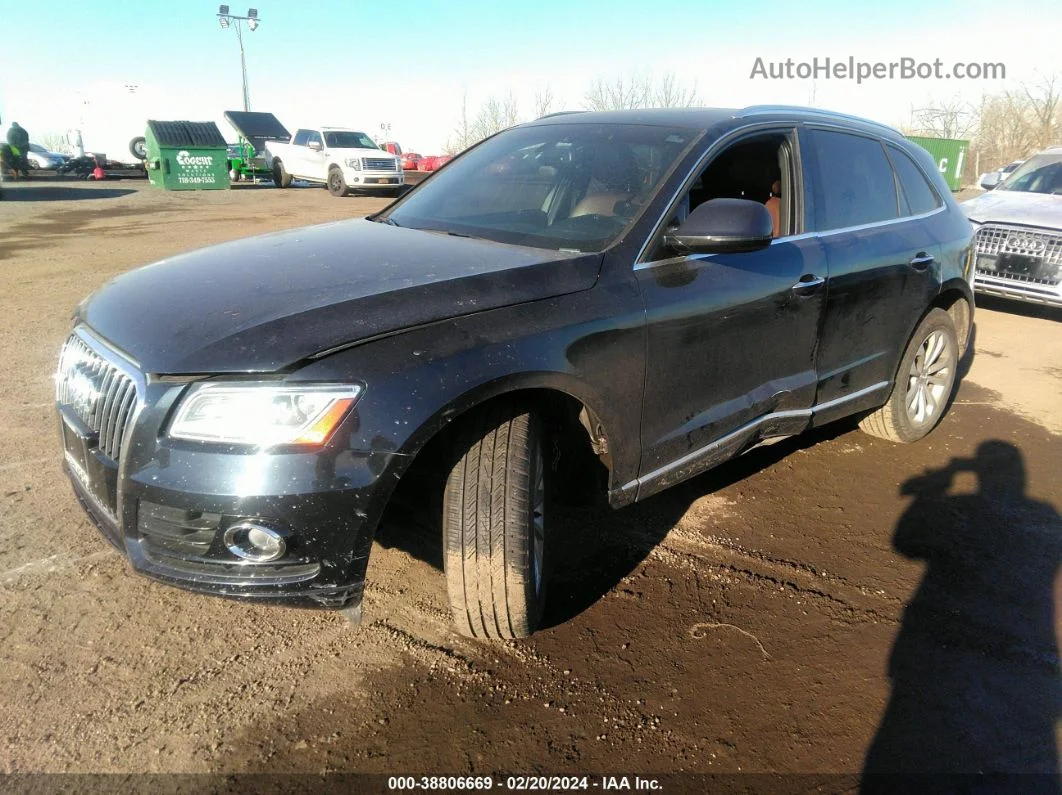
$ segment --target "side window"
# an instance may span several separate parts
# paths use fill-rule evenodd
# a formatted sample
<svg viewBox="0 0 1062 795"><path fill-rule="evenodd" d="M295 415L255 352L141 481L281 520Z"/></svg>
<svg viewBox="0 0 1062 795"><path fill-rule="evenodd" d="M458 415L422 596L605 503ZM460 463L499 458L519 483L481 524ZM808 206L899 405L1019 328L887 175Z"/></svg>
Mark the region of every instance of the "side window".
<svg viewBox="0 0 1062 795"><path fill-rule="evenodd" d="M303 129L299 129L296 133L292 141L292 145L302 146L306 146L311 131Z"/></svg>
<svg viewBox="0 0 1062 795"><path fill-rule="evenodd" d="M696 207L709 200L717 198L743 198L764 204L773 219L775 237L791 234L799 227L796 216L798 205L793 196L794 181L792 177L792 133L779 132L755 135L734 143L716 156L703 168L685 193L671 209L664 228L672 228L681 224ZM669 257L669 251L658 243L651 256L655 259Z"/></svg>
<svg viewBox="0 0 1062 795"><path fill-rule="evenodd" d="M888 152L899 181L903 195L906 199L910 214L915 215L929 212L941 206L942 202L921 171L910 157L899 148L888 144Z"/></svg>
<svg viewBox="0 0 1062 795"><path fill-rule="evenodd" d="M852 134L814 129L813 134L817 162L814 172L817 199L815 213L815 229L820 232L895 219L899 216L895 177L879 140Z"/></svg>

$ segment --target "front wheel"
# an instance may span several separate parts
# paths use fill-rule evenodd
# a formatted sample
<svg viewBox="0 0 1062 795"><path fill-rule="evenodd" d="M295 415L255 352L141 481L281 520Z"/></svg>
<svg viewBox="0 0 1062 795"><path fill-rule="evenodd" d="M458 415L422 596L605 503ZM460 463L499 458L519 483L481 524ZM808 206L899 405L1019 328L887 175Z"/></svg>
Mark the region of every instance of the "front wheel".
<svg viewBox="0 0 1062 795"><path fill-rule="evenodd" d="M458 448L464 452L448 476L443 497L444 562L451 609L459 632L474 638L505 639L524 637L534 632L540 620L545 596L545 576L547 480L543 454L544 441L540 423L535 415L509 408L498 408L482 413L464 435Z"/></svg>
<svg viewBox="0 0 1062 795"><path fill-rule="evenodd" d="M936 426L942 417L955 385L958 362L958 342L953 320L943 309L935 308L926 315L913 335L901 360L890 397L885 404L860 422L860 428L868 434L895 442L908 443L920 440Z"/></svg>
<svg viewBox="0 0 1062 795"><path fill-rule="evenodd" d="M342 197L347 195L349 191L348 187L342 172L339 168L333 168L328 172L327 187L330 194L337 197Z"/></svg>

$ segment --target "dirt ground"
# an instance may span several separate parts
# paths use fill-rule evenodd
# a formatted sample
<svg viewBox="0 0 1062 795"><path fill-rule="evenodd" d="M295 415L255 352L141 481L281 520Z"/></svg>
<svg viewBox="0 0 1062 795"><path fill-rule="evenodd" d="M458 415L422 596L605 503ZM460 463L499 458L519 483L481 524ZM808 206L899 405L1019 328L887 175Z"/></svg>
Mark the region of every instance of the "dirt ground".
<svg viewBox="0 0 1062 795"><path fill-rule="evenodd" d="M527 641L489 645L463 639L451 630L437 544L416 529L388 526L372 554L363 625L355 631L338 614L252 605L195 595L135 576L84 517L61 470L52 405L52 374L74 305L115 273L180 251L269 230L365 214L384 203L373 198L334 199L321 189L164 193L124 180L105 184L28 182L8 185L0 209L0 352L7 374L0 389L0 772L279 772L663 774L668 772L849 774L818 781L816 791L851 790L861 771L1043 772L1058 786L1062 577L1062 313L985 301L976 313L976 354L942 426L923 443L899 447L864 435L847 422L758 450L658 497L620 512L567 511L558 530L546 628ZM721 789L747 785L733 776Z"/></svg>

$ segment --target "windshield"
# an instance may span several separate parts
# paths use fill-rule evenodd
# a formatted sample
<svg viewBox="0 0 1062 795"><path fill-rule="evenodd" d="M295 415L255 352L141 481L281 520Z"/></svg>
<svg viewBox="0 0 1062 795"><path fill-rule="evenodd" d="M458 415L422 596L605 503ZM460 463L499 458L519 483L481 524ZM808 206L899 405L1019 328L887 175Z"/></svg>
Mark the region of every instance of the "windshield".
<svg viewBox="0 0 1062 795"><path fill-rule="evenodd" d="M514 128L482 143L445 167L388 214L386 219L399 226L461 234L532 247L600 252L623 233L696 137L697 131L637 125L571 123Z"/></svg>
<svg viewBox="0 0 1062 795"><path fill-rule="evenodd" d="M1062 154L1034 156L1019 167L997 188L999 190L1062 195Z"/></svg>
<svg viewBox="0 0 1062 795"><path fill-rule="evenodd" d="M377 149L379 148L371 138L362 132L336 131L324 131L325 146L329 148L356 148Z"/></svg>

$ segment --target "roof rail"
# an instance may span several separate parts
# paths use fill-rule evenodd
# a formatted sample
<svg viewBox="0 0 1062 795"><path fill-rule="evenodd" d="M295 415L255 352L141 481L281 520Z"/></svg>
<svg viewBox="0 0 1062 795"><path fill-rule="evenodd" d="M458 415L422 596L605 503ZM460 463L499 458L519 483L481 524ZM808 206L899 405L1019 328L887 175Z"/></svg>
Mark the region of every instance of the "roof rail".
<svg viewBox="0 0 1062 795"><path fill-rule="evenodd" d="M749 106L737 112L736 117L742 117L775 113L796 112L825 119L841 119L860 123L881 128L902 135L900 131L890 125L855 115L803 106L787 105L759 105Z"/></svg>
<svg viewBox="0 0 1062 795"><path fill-rule="evenodd" d="M588 112L584 110L568 110L566 111L558 111L546 114L537 118L536 120L551 118L553 117L567 115L583 113Z"/></svg>

